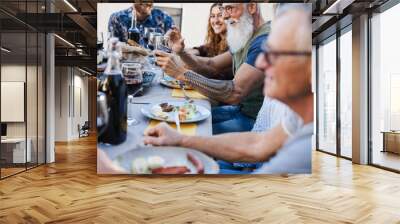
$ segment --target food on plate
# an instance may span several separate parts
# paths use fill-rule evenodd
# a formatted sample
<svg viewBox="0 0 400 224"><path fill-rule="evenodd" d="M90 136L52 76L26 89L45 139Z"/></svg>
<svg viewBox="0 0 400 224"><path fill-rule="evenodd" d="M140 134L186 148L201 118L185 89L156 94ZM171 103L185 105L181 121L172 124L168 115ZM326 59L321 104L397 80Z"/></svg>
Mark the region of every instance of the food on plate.
<svg viewBox="0 0 400 224"><path fill-rule="evenodd" d="M172 77L167 74L166 73L160 81L161 84L174 88L176 88L180 89L180 83L182 83L184 89L193 89L187 82L181 81L178 80Z"/></svg>
<svg viewBox="0 0 400 224"><path fill-rule="evenodd" d="M183 105L178 108L179 120L182 121L191 120L196 116L197 110L196 105L192 103L186 102Z"/></svg>
<svg viewBox="0 0 400 224"><path fill-rule="evenodd" d="M181 121L186 121L191 120L195 118L198 111L196 105L190 102L184 102L182 105L178 106L172 105L174 104L162 103L161 104L154 106L151 110L151 112L154 116L163 120L167 120L170 116L172 118L174 114L170 114L173 113L178 113L180 122Z"/></svg>
<svg viewBox="0 0 400 224"><path fill-rule="evenodd" d="M204 172L204 166L200 160L199 160L193 155L189 153L187 153L187 159L194 165L196 169L198 174L203 174Z"/></svg>
<svg viewBox="0 0 400 224"><path fill-rule="evenodd" d="M132 173L137 174L151 174L153 169L155 169L162 168L165 163L165 161L162 157L158 156L151 156L147 158L148 159L142 157L136 158L132 163Z"/></svg>
<svg viewBox="0 0 400 224"><path fill-rule="evenodd" d="M190 169L188 167L184 166L175 166L171 167L164 167L153 169L152 170L152 174L184 174L190 172Z"/></svg>
<svg viewBox="0 0 400 224"><path fill-rule="evenodd" d="M136 158L132 163L132 173L137 174L150 174L150 170L148 168L148 164L146 159L144 158Z"/></svg>
<svg viewBox="0 0 400 224"><path fill-rule="evenodd" d="M168 119L169 115L168 113L163 111L161 107L153 107L151 110L151 111L154 116L164 120Z"/></svg>
<svg viewBox="0 0 400 224"><path fill-rule="evenodd" d="M164 79L163 81L168 85L169 85L175 88L181 88L180 85L180 81L178 80L174 80L176 79L170 80ZM183 83L183 88L186 89L192 89L192 88L189 84Z"/></svg>
<svg viewBox="0 0 400 224"><path fill-rule="evenodd" d="M132 163L132 173L137 174L184 174L190 172L190 169L186 166L182 165L178 165L174 166L164 167L165 161L162 157L158 156L151 156L147 158L148 159L142 157L136 158Z"/></svg>
<svg viewBox="0 0 400 224"><path fill-rule="evenodd" d="M150 156L149 158L148 156L147 163L148 161L148 166L150 169L154 169L162 167L165 163L165 161L162 157L158 156Z"/></svg>
<svg viewBox="0 0 400 224"><path fill-rule="evenodd" d="M167 103L162 103L158 105L161 107L161 108L163 112L172 112L174 110L174 106Z"/></svg>

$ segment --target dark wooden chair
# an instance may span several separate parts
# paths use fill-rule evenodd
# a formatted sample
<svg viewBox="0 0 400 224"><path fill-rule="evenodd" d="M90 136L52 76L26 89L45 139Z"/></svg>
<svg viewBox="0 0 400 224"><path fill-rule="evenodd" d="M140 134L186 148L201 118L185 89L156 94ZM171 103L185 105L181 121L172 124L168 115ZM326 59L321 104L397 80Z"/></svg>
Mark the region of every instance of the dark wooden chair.
<svg viewBox="0 0 400 224"><path fill-rule="evenodd" d="M89 135L90 125L89 121L85 121L85 122L81 127L78 123L78 128L79 138L84 137L90 136Z"/></svg>

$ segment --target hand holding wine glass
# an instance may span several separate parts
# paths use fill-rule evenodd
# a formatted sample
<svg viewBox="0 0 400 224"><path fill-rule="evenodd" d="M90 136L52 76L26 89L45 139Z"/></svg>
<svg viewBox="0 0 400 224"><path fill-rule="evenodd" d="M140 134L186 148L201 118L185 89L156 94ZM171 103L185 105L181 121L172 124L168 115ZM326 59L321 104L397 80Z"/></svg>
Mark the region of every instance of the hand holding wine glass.
<svg viewBox="0 0 400 224"><path fill-rule="evenodd" d="M168 40L168 47L172 49L172 51L178 54L182 52L184 49L185 48L184 39L181 34L178 28L174 27L165 34L167 35L165 35Z"/></svg>

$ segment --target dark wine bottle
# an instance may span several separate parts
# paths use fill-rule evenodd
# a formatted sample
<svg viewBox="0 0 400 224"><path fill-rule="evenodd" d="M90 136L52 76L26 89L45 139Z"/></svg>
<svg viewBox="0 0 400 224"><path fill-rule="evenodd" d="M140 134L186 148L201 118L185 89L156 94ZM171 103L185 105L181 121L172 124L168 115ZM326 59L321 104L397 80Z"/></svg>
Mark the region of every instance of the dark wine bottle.
<svg viewBox="0 0 400 224"><path fill-rule="evenodd" d="M111 38L109 45L109 56L106 69L104 73L104 78L101 83L100 91L104 93L107 99L108 121L104 130L98 137L98 141L102 143L106 143L114 145L120 144L126 140L127 136L127 89L125 81L121 71L119 59L120 59L120 53L118 50L118 38Z"/></svg>
<svg viewBox="0 0 400 224"><path fill-rule="evenodd" d="M136 16L136 12L134 12L132 16L132 19L131 26L128 30L128 39L134 41L138 44L140 44L141 35L140 31L137 27L136 21L137 22Z"/></svg>
<svg viewBox="0 0 400 224"><path fill-rule="evenodd" d="M96 47L97 45L97 50L102 50L103 48L103 42L97 42Z"/></svg>

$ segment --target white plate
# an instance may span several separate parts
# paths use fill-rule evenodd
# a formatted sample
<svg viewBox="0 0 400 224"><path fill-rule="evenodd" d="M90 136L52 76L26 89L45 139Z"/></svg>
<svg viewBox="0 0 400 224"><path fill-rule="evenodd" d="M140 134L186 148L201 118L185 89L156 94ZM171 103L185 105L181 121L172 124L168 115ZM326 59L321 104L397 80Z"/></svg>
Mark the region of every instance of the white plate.
<svg viewBox="0 0 400 224"><path fill-rule="evenodd" d="M204 167L204 174L218 174L219 170L219 167L215 160L214 160L205 154L196 150L189 149L185 148L175 147L163 147L145 146L140 148L126 152L116 157L115 161L126 171L129 173L132 173L132 163L135 159L140 158L146 159L151 156L157 156L162 157L165 161L164 167L179 166L187 166L191 170L190 174L197 174L197 170L192 163L188 161L187 157L187 153L191 154L201 161Z"/></svg>
<svg viewBox="0 0 400 224"><path fill-rule="evenodd" d="M177 84L173 83L170 82L177 80L168 76L164 76L164 78L160 79L160 83L161 85L169 87L174 89L178 89L182 88ZM190 90L188 89L194 89L186 84L185 85L184 83L183 88Z"/></svg>
<svg viewBox="0 0 400 224"><path fill-rule="evenodd" d="M154 103L149 105L145 106L141 109L141 112L147 117L155 120L164 121L168 122L175 123L174 116L175 112L165 112L168 114L168 118L163 118L156 116L152 113L152 109L155 107L159 106L160 103ZM203 106L196 104L197 112L195 117L189 120L182 121L179 123L192 123L201 121L207 119L211 114L211 113L208 109ZM184 104L184 101L180 102L168 102L168 104L170 104L174 106L180 106Z"/></svg>

